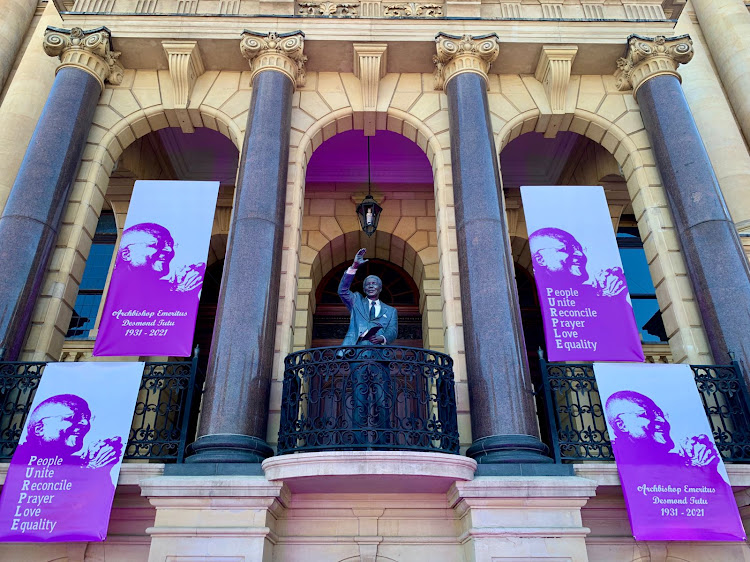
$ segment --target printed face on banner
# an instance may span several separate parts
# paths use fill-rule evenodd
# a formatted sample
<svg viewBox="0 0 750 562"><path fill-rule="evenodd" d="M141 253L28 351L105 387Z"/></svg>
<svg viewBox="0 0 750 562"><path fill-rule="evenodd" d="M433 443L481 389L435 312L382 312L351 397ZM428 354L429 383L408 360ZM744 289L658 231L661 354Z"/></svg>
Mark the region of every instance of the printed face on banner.
<svg viewBox="0 0 750 562"><path fill-rule="evenodd" d="M93 354L99 356L190 355L199 299L206 267L205 261L209 244L219 184L214 182L137 181L119 247Z"/></svg>
<svg viewBox="0 0 750 562"><path fill-rule="evenodd" d="M548 358L553 361L644 361L644 356L604 192L601 186L563 186L541 187L521 187L532 262L543 319Z"/></svg>
<svg viewBox="0 0 750 562"><path fill-rule="evenodd" d="M46 542L69 541L100 541L105 539L113 497L145 363L84 363L51 363L46 366L18 445L12 459L0 499L0 541Z"/></svg>
<svg viewBox="0 0 750 562"><path fill-rule="evenodd" d="M689 365L648 365L595 363L594 370L634 536L638 540L744 540L745 534L723 462L711 436L711 431Z"/></svg>

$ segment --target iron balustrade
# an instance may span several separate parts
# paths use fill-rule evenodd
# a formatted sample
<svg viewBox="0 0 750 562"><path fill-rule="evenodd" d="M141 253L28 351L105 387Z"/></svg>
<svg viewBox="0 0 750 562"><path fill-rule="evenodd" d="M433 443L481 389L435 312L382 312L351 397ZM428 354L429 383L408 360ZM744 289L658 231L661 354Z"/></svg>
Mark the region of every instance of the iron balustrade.
<svg viewBox="0 0 750 562"><path fill-rule="evenodd" d="M147 362L144 369L124 458L132 460L143 460L163 462L183 462L187 438L194 433L196 397L200 397L202 382L198 376L197 360L198 352L197 348L191 361L161 362ZM0 361L0 461L6 461L11 458L21 436L23 427L46 364L42 362L10 362Z"/></svg>
<svg viewBox="0 0 750 562"><path fill-rule="evenodd" d="M452 357L426 349L392 346L341 346L309 349L287 355L285 362L278 449L278 455L298 452L352 450L413 450L459 454L459 441Z"/></svg>
<svg viewBox="0 0 750 562"><path fill-rule="evenodd" d="M615 461L612 450L592 364L547 363L540 354L541 368L541 388L537 388L537 397L542 399L539 410L542 429L549 429L547 439L557 462L604 461ZM750 398L739 365L735 361L730 365L695 365L691 366L717 448L725 462L750 462Z"/></svg>

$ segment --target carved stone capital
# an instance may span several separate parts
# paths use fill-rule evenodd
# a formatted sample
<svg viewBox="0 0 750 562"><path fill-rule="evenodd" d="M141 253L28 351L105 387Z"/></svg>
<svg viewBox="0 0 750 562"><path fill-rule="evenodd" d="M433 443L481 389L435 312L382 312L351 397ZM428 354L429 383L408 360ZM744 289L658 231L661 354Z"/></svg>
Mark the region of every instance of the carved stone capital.
<svg viewBox="0 0 750 562"><path fill-rule="evenodd" d="M58 56L62 64L58 67L57 71L65 67L74 67L85 71L96 77L103 90L105 80L114 85L120 84L123 78L123 67L119 64L118 59L121 53L112 50L110 31L105 27L85 31L77 27L68 30L49 26L45 31L43 47L48 56Z"/></svg>
<svg viewBox="0 0 750 562"><path fill-rule="evenodd" d="M305 72L304 67L307 57L303 54L304 42L304 33L300 31L279 34L275 32L261 33L245 30L242 35L240 47L241 53L249 62L251 69L251 82L258 73L267 70L272 70L281 72L288 76L296 87L303 87L305 83Z"/></svg>
<svg viewBox="0 0 750 562"><path fill-rule="evenodd" d="M626 56L617 60L618 69L615 73L616 83L619 90L633 89L633 95L636 96L638 88L647 80L659 75L671 75L681 79L677 69L680 64L685 64L691 60L694 53L692 41L688 35L669 38L658 36L651 38L635 35L629 36Z"/></svg>
<svg viewBox="0 0 750 562"><path fill-rule="evenodd" d="M459 74L466 72L473 72L481 75L487 80L490 67L499 54L499 39L496 33L479 36L473 36L466 34L462 36L453 36L441 32L435 37L437 54L432 58L436 66L435 75L435 89L442 90L450 79Z"/></svg>

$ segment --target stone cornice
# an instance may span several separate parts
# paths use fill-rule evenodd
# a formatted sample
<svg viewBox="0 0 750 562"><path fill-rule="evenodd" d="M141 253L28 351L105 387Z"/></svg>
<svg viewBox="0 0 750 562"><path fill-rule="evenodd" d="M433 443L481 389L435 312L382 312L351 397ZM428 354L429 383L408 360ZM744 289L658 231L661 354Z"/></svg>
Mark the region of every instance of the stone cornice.
<svg viewBox="0 0 750 562"><path fill-rule="evenodd" d="M635 35L629 36L626 56L617 60L618 69L615 73L616 83L619 90L633 89L633 96L637 95L638 88L646 81L654 77L662 75L671 75L681 79L677 69L680 64L685 64L691 60L694 53L692 41L688 35L673 37L657 36L652 38Z"/></svg>
<svg viewBox="0 0 750 562"><path fill-rule="evenodd" d="M89 73L97 79L103 90L105 80L112 84L117 85L121 83L123 76L123 67L117 62L121 52L112 51L110 31L105 26L85 31L78 27L74 27L69 30L49 26L45 31L43 47L47 55L59 57L61 64L56 71L66 67L72 67L80 69Z"/></svg>
<svg viewBox="0 0 750 562"><path fill-rule="evenodd" d="M450 79L459 74L469 72L479 74L487 80L489 70L499 53L499 39L496 33L479 36L472 36L468 34L461 36L455 36L439 32L435 38L437 54L432 58L436 66L435 73L435 89L442 90Z"/></svg>
<svg viewBox="0 0 750 562"><path fill-rule="evenodd" d="M293 83L297 87L303 87L305 83L305 72L304 67L307 57L303 54L305 34L299 30L286 33L280 33L274 32L262 33L245 30L242 35L240 46L241 53L249 62L251 69L251 82L258 73L267 70L272 70L284 73Z"/></svg>

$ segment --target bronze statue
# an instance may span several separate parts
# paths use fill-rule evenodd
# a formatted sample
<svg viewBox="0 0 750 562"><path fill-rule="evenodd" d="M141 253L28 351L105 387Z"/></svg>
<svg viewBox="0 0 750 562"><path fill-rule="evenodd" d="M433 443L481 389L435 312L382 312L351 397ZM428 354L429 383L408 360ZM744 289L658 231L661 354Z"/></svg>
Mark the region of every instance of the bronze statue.
<svg viewBox="0 0 750 562"><path fill-rule="evenodd" d="M338 292L340 297L347 307L350 313L350 325L342 345L381 345L392 344L398 334L398 319L396 309L380 301L379 296L382 290L382 281L378 276L370 275L364 281L363 286L364 294L351 292L350 287L356 273L357 268L368 261L364 257L367 250L363 248L358 251L351 266L347 269L340 282Z"/></svg>

